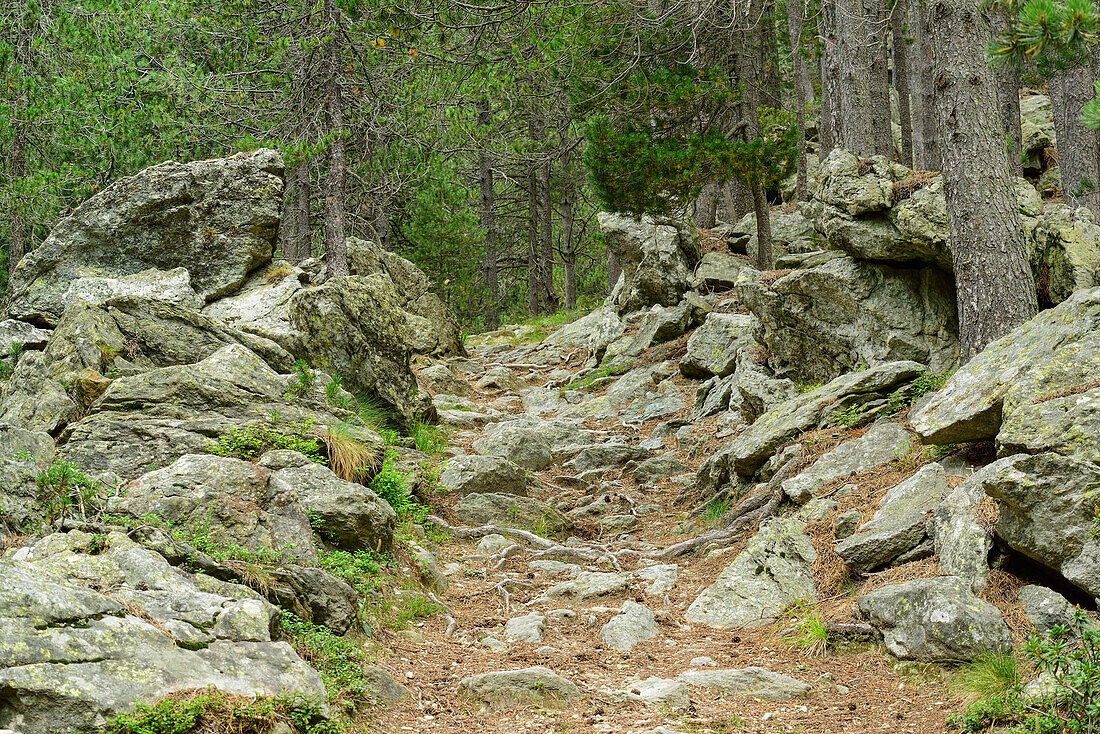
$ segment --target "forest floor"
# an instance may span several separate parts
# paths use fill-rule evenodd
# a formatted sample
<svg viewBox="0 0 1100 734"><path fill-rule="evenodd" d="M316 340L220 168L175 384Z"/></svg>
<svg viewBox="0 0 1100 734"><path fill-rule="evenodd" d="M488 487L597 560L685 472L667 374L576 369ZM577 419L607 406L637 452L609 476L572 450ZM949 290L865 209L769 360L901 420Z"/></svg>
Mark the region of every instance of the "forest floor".
<svg viewBox="0 0 1100 734"><path fill-rule="evenodd" d="M791 640L790 627L800 619L796 609L788 619L751 629L723 630L686 622L683 614L694 599L742 549L749 533L737 543L699 556L687 555L671 560L679 566L676 582L665 594L647 594L647 581L633 577L628 593L581 601L533 602L548 588L570 577L549 575L529 566L530 547L506 560L500 568L491 568L475 549L478 540L453 540L439 548L448 587L440 596L458 625L449 635L446 615L438 614L380 642L380 665L411 690L409 699L377 711L376 728L392 732L564 733L785 732L944 732L946 717L964 706L949 684L952 672L936 665L899 664L876 643L851 643L816 657ZM720 670L759 666L814 685L811 696L787 701L744 699L690 685L690 704L684 711L655 707L616 693L630 690L633 683L654 676L670 680L689 669ZM709 529L704 518L695 518L696 529L677 534L691 507L690 490L668 478L648 487L637 487L628 472L604 477L640 505L651 507L629 532L602 535L595 521L581 521L573 534L610 550L663 548ZM562 707L541 706L487 710L457 694L459 681L469 675L543 665L578 685L582 697ZM600 628L617 613L625 600L633 600L654 611L660 633L625 653L611 649L600 641ZM560 465L532 475L527 494L557 506L578 507L590 493ZM562 621L548 619L541 642L508 642L507 650L495 651L481 643L487 635L505 641L504 626L510 618L561 608L571 609L576 616ZM722 444L714 418L693 424L699 443L665 439L666 448L653 454L675 457L692 471ZM817 600L820 615L836 620L848 619L860 590L882 581L870 577ZM580 423L581 428L647 440L664 417L643 423L593 419ZM475 394L475 402L525 416L518 390ZM580 361L564 365L516 368L528 385L540 385L547 371L563 366L579 371ZM453 452L468 453L480 430L456 431L450 438ZM867 479L873 491L863 494L868 510L897 475ZM473 347L471 358L488 368L501 365L501 352ZM649 363L679 357L684 339L646 356ZM684 405L693 405L695 384L675 377ZM444 495L433 500L443 517L458 498ZM590 564L582 570L631 573L640 567L608 568ZM510 580L508 600L495 588L505 575ZM924 569L918 566L907 573L919 576ZM681 415L690 420L690 406ZM691 661L706 656L711 662Z"/></svg>

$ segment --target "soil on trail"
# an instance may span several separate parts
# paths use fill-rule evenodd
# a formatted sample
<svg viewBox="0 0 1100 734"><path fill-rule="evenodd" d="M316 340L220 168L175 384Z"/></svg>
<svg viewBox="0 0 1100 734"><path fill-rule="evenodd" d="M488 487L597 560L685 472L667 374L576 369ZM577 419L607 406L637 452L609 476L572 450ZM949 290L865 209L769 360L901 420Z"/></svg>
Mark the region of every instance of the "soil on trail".
<svg viewBox="0 0 1100 734"><path fill-rule="evenodd" d="M791 640L797 610L787 620L753 629L723 630L684 621L687 607L739 553L754 528L733 543L664 561L679 566L675 585L661 593L647 593L648 580L632 575L646 563L580 563L582 571L620 572L631 578L628 592L580 601L535 602L547 589L571 576L550 574L528 564L537 549L518 540L520 550L505 559L483 557L476 549L478 539L453 540L440 547L440 563L449 586L438 598L448 606L455 625L440 613L381 643L380 665L411 690L410 698L377 711L379 730L399 732L725 732L941 732L947 716L963 707L944 683L944 670L936 665L899 664L875 644L850 642L816 657ZM673 379L685 407L678 416L691 423L693 436L669 434L651 455L677 458L689 471L640 487L626 468L611 469L589 486L560 464L529 474L528 495L565 510L578 507L598 493L615 490L638 519L628 532L602 532L596 517L580 519L573 535L612 552L627 549L643 552L663 548L711 529L705 515L689 517L694 505L690 481L701 462L725 443L717 417L696 422L690 415L696 385L677 376ZM689 706L681 711L645 703L630 695L633 683L651 677L674 680L684 671L738 669L756 665L813 685L810 696L783 701L735 697L691 684ZM562 707L509 705L492 711L458 695L459 681L470 675L543 665L577 685L581 698ZM628 599L654 612L659 633L625 653L612 649L600 641L600 630ZM580 354L567 364L516 366L505 350L474 346L470 358L486 369L509 365L528 387L543 385L550 370L581 369ZM569 418L583 429L626 437L634 444L653 437L655 427L671 416L645 421ZM540 642L508 641L503 628L509 619L557 609L570 609L575 615L549 615ZM518 390L474 391L474 403L521 417L554 419L555 413L525 414ZM848 621L861 585L858 581L817 600L819 612L834 621ZM452 453L475 453L470 445L482 435L481 429L455 429L451 436ZM462 525L446 512L459 498L443 495L432 500L448 523ZM484 643L486 637L507 642L507 649L493 650ZM822 443L822 451L840 440L838 433ZM667 350L648 362L677 357ZM480 374L462 373L472 386ZM869 491L868 508L882 493ZM498 588L507 579L507 599Z"/></svg>

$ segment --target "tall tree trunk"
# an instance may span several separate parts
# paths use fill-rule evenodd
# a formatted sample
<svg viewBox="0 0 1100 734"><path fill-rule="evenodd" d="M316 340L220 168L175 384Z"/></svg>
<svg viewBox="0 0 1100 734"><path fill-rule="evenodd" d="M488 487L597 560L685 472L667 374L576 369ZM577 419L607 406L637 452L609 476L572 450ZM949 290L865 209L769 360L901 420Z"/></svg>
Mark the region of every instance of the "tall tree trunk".
<svg viewBox="0 0 1100 734"><path fill-rule="evenodd" d="M759 35L761 60L758 105L778 109L782 109L782 80L779 67L778 45L774 20L776 15L774 0L765 0L759 19Z"/></svg>
<svg viewBox="0 0 1100 734"><path fill-rule="evenodd" d="M937 127L942 136L942 169L958 304L960 335L959 360L963 365L986 346L1033 316L1038 311L1035 284L1027 257L1001 121L989 112L998 106L995 73L986 61L985 50L991 34L979 0L930 0L926 24L932 48L932 75L936 82L934 105Z"/></svg>
<svg viewBox="0 0 1100 734"><path fill-rule="evenodd" d="M695 225L702 229L711 229L717 224L718 188L716 184L706 184L693 203L693 220Z"/></svg>
<svg viewBox="0 0 1100 734"><path fill-rule="evenodd" d="M998 93L1002 123L1009 142L1009 161L1015 176L1021 176L1023 164L1022 157L1022 127L1019 101L1020 79L1019 68L1013 63L1003 63L996 68ZM994 32L998 35L1008 30L1009 22L1002 10L992 13L991 20Z"/></svg>
<svg viewBox="0 0 1100 734"><path fill-rule="evenodd" d="M724 189L724 193L726 201L728 223L735 224L747 214L752 207L750 190L742 180L734 178L729 181Z"/></svg>
<svg viewBox="0 0 1100 734"><path fill-rule="evenodd" d="M500 294L495 213L495 189L493 169L487 142L483 141L479 148L478 162L479 184L479 224L484 232L482 270L484 280L489 290L489 300L485 317L488 328L493 329L499 327ZM486 134L492 123L491 107L487 99L483 98L476 103L477 121L482 133Z"/></svg>
<svg viewBox="0 0 1100 734"><path fill-rule="evenodd" d="M546 312L551 313L557 311L559 305L553 282L554 264L553 233L553 194L551 186L550 161L549 156L544 156L544 160L540 163L539 170L540 213L541 222L539 231L540 249L540 289L542 301Z"/></svg>
<svg viewBox="0 0 1100 734"><path fill-rule="evenodd" d="M563 148L561 159L562 181L561 208L561 251L563 266L563 279L565 307L568 311L576 307L576 246L574 240L574 202L576 191L572 161L572 148L568 135L568 121L563 128L562 142Z"/></svg>
<svg viewBox="0 0 1100 734"><path fill-rule="evenodd" d="M327 175L325 211L325 246L326 268L329 276L348 276L348 269L344 223L344 190L346 171L343 108L340 83L341 46L340 12L333 0L324 0L324 14L327 30L331 35L328 45L326 59L325 110L327 132L331 137Z"/></svg>
<svg viewBox="0 0 1100 734"><path fill-rule="evenodd" d="M908 0L896 0L891 16L892 48L893 53L894 85L898 95L899 105L899 121L901 132L901 163L910 168L914 166L913 143L913 129L910 100L910 89L908 76L909 68L908 49L905 37L905 31L908 21Z"/></svg>
<svg viewBox="0 0 1100 734"><path fill-rule="evenodd" d="M822 92L818 118L818 159L823 163L837 143L837 129L834 124L834 110L837 96L835 69L829 65L835 58L835 35L827 37L825 28L832 28L830 17L836 10L830 0L824 0L819 15L819 35L822 39L823 49L817 60L818 70Z"/></svg>
<svg viewBox="0 0 1100 734"><path fill-rule="evenodd" d="M907 50L909 94L911 107L913 168L929 170L926 141L927 113L925 108L924 83L924 74L927 61L923 55L926 45L924 41L924 0L908 0L909 28L913 41Z"/></svg>
<svg viewBox="0 0 1100 734"><path fill-rule="evenodd" d="M744 88L740 103L742 120L745 124L743 134L748 142L760 137L758 112L761 69L762 0L751 0L748 12L750 26L744 44L737 37L733 39L736 57L740 59L739 78ZM756 216L758 249L756 256L757 267L762 270L771 270L774 264L769 209L761 182L753 180L748 183Z"/></svg>
<svg viewBox="0 0 1100 734"><path fill-rule="evenodd" d="M1085 127L1080 118L1083 106L1095 96L1093 85L1096 75L1094 69L1088 65L1056 73L1049 81L1049 87L1053 111L1059 167L1062 182L1064 202L1072 208L1087 206L1095 215L1100 216L1100 174L1096 131Z"/></svg>
<svg viewBox="0 0 1100 734"><path fill-rule="evenodd" d="M912 9L920 19L911 26L916 30L914 47L916 60L913 77L918 92L911 96L921 118L921 147L919 152L915 150L915 156L920 158L920 169L937 171L941 169L941 152L940 140L942 136L934 110L934 90L932 56L933 50L928 28L928 19L932 0L913 0Z"/></svg>
<svg viewBox="0 0 1100 734"><path fill-rule="evenodd" d="M837 141L845 148L860 157L872 157L876 152L875 144L874 113L872 107L870 53L873 37L864 12L863 0L835 0L835 19L837 27L837 61L839 70L837 109L832 119L842 118L841 136Z"/></svg>
<svg viewBox="0 0 1100 734"><path fill-rule="evenodd" d="M788 0L787 9L789 39L792 55L795 98L795 109L797 133L796 145L798 153L796 171L795 202L807 201L807 168L805 122L806 98L805 87L800 81L806 76L804 60L800 51L800 43L803 20L803 0Z"/></svg>
<svg viewBox="0 0 1100 734"><path fill-rule="evenodd" d="M893 159L894 149L892 127L892 110L888 64L889 54L888 49L889 25L883 0L864 0L864 11L870 32L868 49L872 120L875 153Z"/></svg>
<svg viewBox="0 0 1100 734"><path fill-rule="evenodd" d="M12 135L9 156L9 174L11 183L18 181L26 175L26 150L27 122L18 118L27 108L26 92L20 91L17 107L18 111L11 121ZM7 270L10 275L26 253L27 241L25 214L18 205L9 205L7 214L8 220L8 235ZM29 73L30 53L26 3L21 0L16 5L16 35L14 47L14 63L22 69L24 74Z"/></svg>
<svg viewBox="0 0 1100 734"><path fill-rule="evenodd" d="M607 247L606 251L607 265L607 275L608 291L611 292L617 284L621 276L622 272L621 268L611 249Z"/></svg>
<svg viewBox="0 0 1100 734"><path fill-rule="evenodd" d="M537 164L532 161L528 168L527 182L528 186L528 219L527 272L528 300L528 313L533 316L539 314L541 284L538 253L539 217L539 206Z"/></svg>
<svg viewBox="0 0 1100 734"><path fill-rule="evenodd" d="M295 237L297 262L312 257L312 236L310 220L311 206L310 186L311 180L309 159L300 163L298 167L298 173L295 183L296 210L295 223L296 232Z"/></svg>

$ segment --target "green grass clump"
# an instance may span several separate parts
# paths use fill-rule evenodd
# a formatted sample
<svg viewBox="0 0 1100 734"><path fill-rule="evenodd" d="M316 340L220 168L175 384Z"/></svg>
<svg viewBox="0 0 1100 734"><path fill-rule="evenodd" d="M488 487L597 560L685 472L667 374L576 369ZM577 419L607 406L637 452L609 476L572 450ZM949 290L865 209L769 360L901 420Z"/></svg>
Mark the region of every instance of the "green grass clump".
<svg viewBox="0 0 1100 734"><path fill-rule="evenodd" d="M424 453L437 458L441 458L447 445L447 438L444 432L436 425L418 420L414 421L412 433L416 449Z"/></svg>
<svg viewBox="0 0 1100 734"><path fill-rule="evenodd" d="M596 383L606 379L624 374L628 371L626 367L621 365L603 365L584 377L573 381L562 388L562 390L587 390L593 388Z"/></svg>
<svg viewBox="0 0 1100 734"><path fill-rule="evenodd" d="M320 557L320 564L323 569L352 586L361 595L367 595L381 586L384 579L385 572L393 568L395 564L391 557L368 550L361 550L353 552L335 550L323 552Z"/></svg>
<svg viewBox="0 0 1100 734"><path fill-rule="evenodd" d="M708 503L702 512L702 517L709 526L716 523L732 508L732 503L730 499L724 497L722 498L715 498Z"/></svg>
<svg viewBox="0 0 1100 734"><path fill-rule="evenodd" d="M829 633L826 625L815 604L809 601L802 601L795 604L793 612L796 616L795 622L787 634L778 638L782 642L793 648L799 648L810 657L821 657L827 655Z"/></svg>
<svg viewBox="0 0 1100 734"><path fill-rule="evenodd" d="M845 409L840 409L832 411L832 418L837 423L848 428L854 428L858 426L863 418L864 410L864 406L860 405L856 405Z"/></svg>
<svg viewBox="0 0 1100 734"><path fill-rule="evenodd" d="M310 435L314 428L312 421L301 421L285 424L275 419L251 423L243 428L235 428L222 435L215 441L209 441L205 449L211 454L254 461L270 450L287 449L299 452L315 463L326 464L326 460L321 451L321 443L318 437Z"/></svg>
<svg viewBox="0 0 1100 734"><path fill-rule="evenodd" d="M970 701L993 698L1005 698L1022 685L1022 670L1023 666L1016 656L1010 653L988 653L961 667L954 679L954 686Z"/></svg>
<svg viewBox="0 0 1100 734"><path fill-rule="evenodd" d="M320 702L297 694L252 698L234 695L209 688L201 692L195 691L169 697L153 704L139 704L133 713L119 715L108 721L105 727L106 734L197 734L209 732L225 732L229 734L267 734L277 725L286 725L295 734L339 734L344 728L323 716Z"/></svg>

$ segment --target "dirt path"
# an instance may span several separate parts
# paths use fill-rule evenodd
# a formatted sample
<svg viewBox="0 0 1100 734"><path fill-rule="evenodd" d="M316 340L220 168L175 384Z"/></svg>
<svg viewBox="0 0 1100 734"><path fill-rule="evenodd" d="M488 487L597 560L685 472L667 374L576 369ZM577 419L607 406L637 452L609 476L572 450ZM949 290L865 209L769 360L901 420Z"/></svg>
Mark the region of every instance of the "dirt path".
<svg viewBox="0 0 1100 734"><path fill-rule="evenodd" d="M564 510L585 506L595 496L607 496L615 513L634 514L638 523L624 533L601 530L598 514L579 518L572 534L586 544L600 544L608 551L634 550L619 567L607 557L593 563L530 563L538 549L522 544L504 559L479 553L477 539L455 541L441 547L440 565L449 583L440 599L450 607L458 627L449 635L444 615L433 616L387 644L380 663L411 690L411 698L380 712L379 728L396 732L943 732L945 717L962 706L940 683L937 669L910 665L902 669L875 645L853 645L818 658L781 639L792 621L745 630L725 630L684 622L686 608L744 546L745 541L701 555L675 558L676 579L668 589L637 573L651 564L637 561L638 554L668 546L709 529L705 518L686 519L692 503L683 501L684 490L701 461L723 443L716 418L663 437L651 455L674 458L688 470L641 487L623 467L582 479L560 463L529 475L528 494ZM645 703L636 693L638 681L654 677L673 682L686 671L740 670L752 665L813 685L809 696L785 700L746 698L692 684L687 686L690 702ZM571 702L489 708L459 695L459 682L469 675L545 666L576 685L581 697ZM601 630L630 600L653 612L658 634L623 652L601 641ZM579 572L620 573L627 579L625 590L587 599L538 600L549 589ZM570 419L599 437L614 435L633 446L653 439L658 425L669 431L668 415L648 420ZM518 389L485 390L470 398L479 409L503 411L515 417L555 418L554 410L537 417L525 412ZM510 356L498 347L474 347L465 377L471 385ZM504 627L510 620L527 615L544 615L540 641L509 640ZM562 383L561 363L540 367L512 367L525 386ZM674 417L689 421L695 385L675 376L669 382L678 388L684 408ZM452 436L453 451L466 454L485 429L458 429ZM828 601L837 609L855 601L846 595ZM441 497L441 505L455 504L457 496ZM497 587L503 582L509 591L507 600ZM566 367L575 372L582 366L575 360Z"/></svg>

